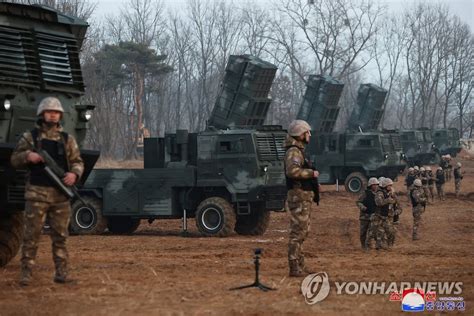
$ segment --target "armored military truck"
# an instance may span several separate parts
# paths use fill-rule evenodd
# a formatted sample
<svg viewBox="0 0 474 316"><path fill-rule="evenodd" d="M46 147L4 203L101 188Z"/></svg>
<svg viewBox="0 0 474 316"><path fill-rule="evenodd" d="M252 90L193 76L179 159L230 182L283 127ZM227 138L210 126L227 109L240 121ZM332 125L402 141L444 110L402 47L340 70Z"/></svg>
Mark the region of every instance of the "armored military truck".
<svg viewBox="0 0 474 316"><path fill-rule="evenodd" d="M310 158L320 173L319 180L320 184L327 184L344 183L347 192L357 193L365 189L369 177L376 176L383 176L395 179L405 167L405 157L401 150L398 134L386 134L374 131L379 124L382 113L382 105L386 94L385 90L369 84L361 86L358 92L357 105L349 123L353 130L340 133L333 131L339 112L338 102L344 85L339 81L328 76L312 75L308 79L306 92L297 117L308 121L315 132L307 149Z"/></svg>
<svg viewBox="0 0 474 316"><path fill-rule="evenodd" d="M460 141L460 136L459 131L455 128L449 128L445 129L435 129L431 131L434 144L435 148L433 149L440 155L444 155L448 154L454 157L461 151L462 147Z"/></svg>
<svg viewBox="0 0 474 316"><path fill-rule="evenodd" d="M277 67L258 58L247 55L230 56L221 88L206 130L198 133L190 133L186 130L178 130L161 138L146 138L144 146L144 169L94 170L90 176L81 192L89 202L89 207L79 204L74 206L71 222L72 232L79 234L101 234L107 227L110 232L119 234L131 233L137 229L141 219L146 219L150 222L157 219L176 219L194 217L199 231L206 236L227 236L235 230L238 234L259 235L264 233L269 223L270 211L283 209L286 196L286 187L283 169L284 151L283 144L286 133L280 126L263 126L271 99L268 95Z"/></svg>
<svg viewBox="0 0 474 316"><path fill-rule="evenodd" d="M427 164L437 163L437 155L435 151L435 146L432 140L431 135L431 131L427 129L408 129L406 130L399 130L400 137L403 150L407 157L407 163L411 166L417 165L420 166Z"/></svg>
<svg viewBox="0 0 474 316"><path fill-rule="evenodd" d="M88 121L91 117L94 106L82 104L79 99L84 93L84 89L79 58L79 53L88 26L86 22L43 6L32 6L8 3L0 3L0 266L7 264L17 253L21 242L24 202L25 170L13 170L9 162L11 154L20 134L32 128L37 119L36 112L39 103L45 96L54 96L60 99L65 110L63 121L65 131L75 136L80 144L84 139ZM98 151L81 151L86 167L83 179L85 179L98 158Z"/></svg>

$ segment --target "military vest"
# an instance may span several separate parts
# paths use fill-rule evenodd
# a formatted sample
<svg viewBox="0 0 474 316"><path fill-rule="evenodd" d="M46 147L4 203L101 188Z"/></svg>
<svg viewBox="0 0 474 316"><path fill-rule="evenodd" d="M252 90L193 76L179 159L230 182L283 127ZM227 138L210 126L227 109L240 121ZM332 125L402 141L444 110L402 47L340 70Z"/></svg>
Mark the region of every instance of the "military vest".
<svg viewBox="0 0 474 316"><path fill-rule="evenodd" d="M51 157L57 164L60 167L66 172L69 171L68 166L67 155L65 145L68 139L68 134L64 132L61 132L61 142L45 139L39 139L40 130L34 128L31 132L35 148L40 148L48 153ZM30 184L38 186L55 186L54 182L49 178L44 169L45 165L43 163L31 165L30 170L29 180Z"/></svg>
<svg viewBox="0 0 474 316"><path fill-rule="evenodd" d="M375 194L372 190L368 189L367 189L365 193L365 197L362 203L367 209L364 213L371 214L375 213L377 207L375 203Z"/></svg>

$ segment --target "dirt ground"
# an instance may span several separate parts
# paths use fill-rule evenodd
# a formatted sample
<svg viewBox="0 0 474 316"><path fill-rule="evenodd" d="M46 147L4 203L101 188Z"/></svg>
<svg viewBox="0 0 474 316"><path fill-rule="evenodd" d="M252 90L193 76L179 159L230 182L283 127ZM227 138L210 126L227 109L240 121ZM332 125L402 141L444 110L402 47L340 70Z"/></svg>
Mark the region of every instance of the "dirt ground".
<svg viewBox="0 0 474 316"><path fill-rule="evenodd" d="M26 288L18 286L19 264L18 256L0 272L0 315L172 315L191 314L202 315L319 314L340 315L401 314L401 303L389 301L388 295L338 295L333 282L367 281L388 282L417 282L440 281L463 282L462 295L466 303L466 314L473 315L474 294L473 225L474 203L474 160L463 159L465 174L463 198L455 199L453 182L446 184L447 200L427 207L421 232L421 241L412 242L411 237L412 217L406 196L401 198L404 208L395 247L390 251L372 251L365 253L360 249L358 236L359 226L355 197L343 192L336 192L334 186L326 186L321 205L312 214L312 230L305 244L307 263L317 271L329 274L331 290L326 300L308 306L300 292L301 279L287 278L287 257L288 214L274 212L268 232L262 237L246 237L235 235L221 239L200 237L195 227L193 219L189 220L190 238L180 236L181 222L174 220L156 221L150 225L143 221L136 233L130 236L71 236L68 240L72 276L77 282L59 286L52 282L53 268L51 257L49 236L42 235L34 277L34 284ZM254 248L262 248L261 281L278 290L265 293L254 288L231 292L230 288L252 282L254 277L252 256ZM401 178L395 187L400 193L404 191Z"/></svg>

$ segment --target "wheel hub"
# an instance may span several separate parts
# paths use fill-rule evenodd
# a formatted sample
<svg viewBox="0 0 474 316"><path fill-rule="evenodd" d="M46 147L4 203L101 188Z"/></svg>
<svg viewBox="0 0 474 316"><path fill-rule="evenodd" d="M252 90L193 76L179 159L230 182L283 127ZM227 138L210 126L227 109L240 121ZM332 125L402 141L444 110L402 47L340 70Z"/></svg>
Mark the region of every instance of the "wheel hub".
<svg viewBox="0 0 474 316"><path fill-rule="evenodd" d="M91 228L94 224L96 219L95 212L88 207L83 206L78 209L76 213L75 218L77 225L82 229L87 229Z"/></svg>
<svg viewBox="0 0 474 316"><path fill-rule="evenodd" d="M222 216L220 212L215 208L214 207L210 207L203 211L202 216L202 223L205 228L210 231L214 231L214 230L218 229L222 222Z"/></svg>
<svg viewBox="0 0 474 316"><path fill-rule="evenodd" d="M349 183L349 187L352 192L356 192L360 191L360 190L362 186L362 182L357 178L353 178L355 179L351 179Z"/></svg>

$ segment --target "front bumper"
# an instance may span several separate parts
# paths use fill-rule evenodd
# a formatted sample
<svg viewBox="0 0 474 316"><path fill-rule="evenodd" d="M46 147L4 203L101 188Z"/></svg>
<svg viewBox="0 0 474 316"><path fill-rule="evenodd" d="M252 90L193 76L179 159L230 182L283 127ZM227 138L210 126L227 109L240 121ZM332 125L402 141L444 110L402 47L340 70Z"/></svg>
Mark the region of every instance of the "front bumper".
<svg viewBox="0 0 474 316"><path fill-rule="evenodd" d="M284 206L287 195L287 190L286 185L263 185L265 186L260 186L253 189L248 192L248 202L263 202L266 210L281 210Z"/></svg>

